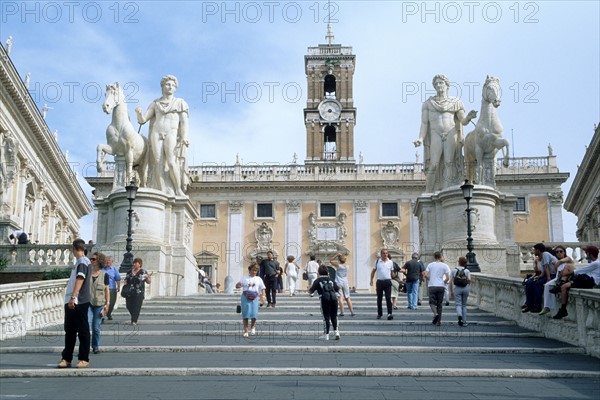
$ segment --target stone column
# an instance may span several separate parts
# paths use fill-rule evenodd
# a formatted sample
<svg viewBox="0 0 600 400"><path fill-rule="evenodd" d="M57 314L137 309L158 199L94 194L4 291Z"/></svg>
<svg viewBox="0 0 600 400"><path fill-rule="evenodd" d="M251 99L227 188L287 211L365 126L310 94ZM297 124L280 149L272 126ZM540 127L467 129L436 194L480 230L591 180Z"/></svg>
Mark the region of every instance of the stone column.
<svg viewBox="0 0 600 400"><path fill-rule="evenodd" d="M369 282L371 270L371 263L370 240L364 240L371 236L370 225L370 218L369 205L368 201L362 200L358 200L354 202L353 225L353 244L355 251L353 263L355 280L354 284L349 286L355 286L357 290L370 290Z"/></svg>
<svg viewBox="0 0 600 400"><path fill-rule="evenodd" d="M243 201L231 201L229 204L228 227L229 236L226 250L227 266L224 291L226 293L233 293L235 282L239 281L243 275L243 261L242 249L244 241L244 205Z"/></svg>

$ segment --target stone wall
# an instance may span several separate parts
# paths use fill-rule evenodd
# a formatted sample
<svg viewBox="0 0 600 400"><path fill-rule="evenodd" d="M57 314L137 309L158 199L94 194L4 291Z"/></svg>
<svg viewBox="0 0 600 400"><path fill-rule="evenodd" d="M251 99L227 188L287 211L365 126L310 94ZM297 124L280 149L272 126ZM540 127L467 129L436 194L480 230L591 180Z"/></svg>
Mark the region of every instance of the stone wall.
<svg viewBox="0 0 600 400"><path fill-rule="evenodd" d="M521 313L521 307L525 299L524 287L522 283L522 279L496 276L474 273L470 299L480 309L494 313L498 317L514 321L521 327L540 332L546 337L584 348L587 354L600 358L600 289L571 289L567 309L569 315L561 320L553 320L550 313L544 316L530 313Z"/></svg>

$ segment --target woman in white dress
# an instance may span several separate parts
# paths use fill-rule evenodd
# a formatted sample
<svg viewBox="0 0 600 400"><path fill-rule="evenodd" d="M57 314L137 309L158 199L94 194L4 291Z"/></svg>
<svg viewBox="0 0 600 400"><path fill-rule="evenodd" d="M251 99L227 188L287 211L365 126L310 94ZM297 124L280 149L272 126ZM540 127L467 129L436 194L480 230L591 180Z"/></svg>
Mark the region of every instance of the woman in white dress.
<svg viewBox="0 0 600 400"><path fill-rule="evenodd" d="M291 255L287 256L287 261L285 269L286 278L287 282L286 282L288 289L289 287L290 296L294 296L296 291L296 286L298 277L301 270L300 266L294 261L295 257Z"/></svg>

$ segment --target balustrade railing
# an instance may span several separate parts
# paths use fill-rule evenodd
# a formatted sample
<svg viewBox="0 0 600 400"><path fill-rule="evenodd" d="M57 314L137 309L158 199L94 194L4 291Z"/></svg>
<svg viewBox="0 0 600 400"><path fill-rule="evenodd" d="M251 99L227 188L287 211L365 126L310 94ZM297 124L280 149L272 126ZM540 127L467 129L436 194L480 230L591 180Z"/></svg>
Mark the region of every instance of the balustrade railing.
<svg viewBox="0 0 600 400"><path fill-rule="evenodd" d="M568 316L560 320L555 320L548 315L542 316L532 313L521 313L521 307L525 299L525 292L521 279L474 273L471 286L471 294L468 302L483 310L494 313L498 317L514 321L521 327L539 332L544 336L584 348L587 354L600 358L600 289L570 289L567 306Z"/></svg>
<svg viewBox="0 0 600 400"><path fill-rule="evenodd" d="M344 164L333 161L329 164L309 165L283 164L243 165L239 164L233 165L208 164L197 166L190 166L188 170L193 182L208 182L231 181L237 182L252 181L296 180L300 181L353 180L425 180L424 167L423 163L379 164ZM496 170L496 175L514 175L554 173L559 173L555 156L545 156L543 157L530 157L510 158L508 167L504 167L502 158L497 159ZM107 177L112 176L114 169L114 163L105 161L106 167L100 176Z"/></svg>
<svg viewBox="0 0 600 400"><path fill-rule="evenodd" d="M64 291L67 284L67 278L62 280L40 281L24 283L0 285L0 340L23 336L29 329L43 329L49 326L59 324L64 318Z"/></svg>
<svg viewBox="0 0 600 400"><path fill-rule="evenodd" d="M6 272L25 272L40 271L71 266L75 260L72 253L72 244L27 244L25 245L0 245L0 256L8 260L8 267Z"/></svg>

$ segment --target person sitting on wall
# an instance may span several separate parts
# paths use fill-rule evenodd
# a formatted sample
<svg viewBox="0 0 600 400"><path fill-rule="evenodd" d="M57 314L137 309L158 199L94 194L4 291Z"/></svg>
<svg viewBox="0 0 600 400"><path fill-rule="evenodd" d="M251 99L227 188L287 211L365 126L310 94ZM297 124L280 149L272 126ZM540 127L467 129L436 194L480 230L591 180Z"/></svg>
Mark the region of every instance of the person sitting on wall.
<svg viewBox="0 0 600 400"><path fill-rule="evenodd" d="M556 272L554 263L558 259L546 247L543 243L538 243L533 247L535 255L539 261L540 265L539 268L540 274L537 274L526 282L525 289L526 300L522 308L523 313L531 312L536 313L540 313L542 309L543 292L545 283L555 278Z"/></svg>
<svg viewBox="0 0 600 400"><path fill-rule="evenodd" d="M568 295L568 290L571 288L575 288L590 289L600 284L600 260L598 259L599 249L595 246L588 246L583 249L592 261L588 266L577 269L573 272L573 276L571 281L565 283L560 286L561 294L561 307L553 319L562 319L568 315L567 309Z"/></svg>
<svg viewBox="0 0 600 400"><path fill-rule="evenodd" d="M22 231L15 231L9 235L9 240L11 244L28 244L29 242L28 235L26 232Z"/></svg>

